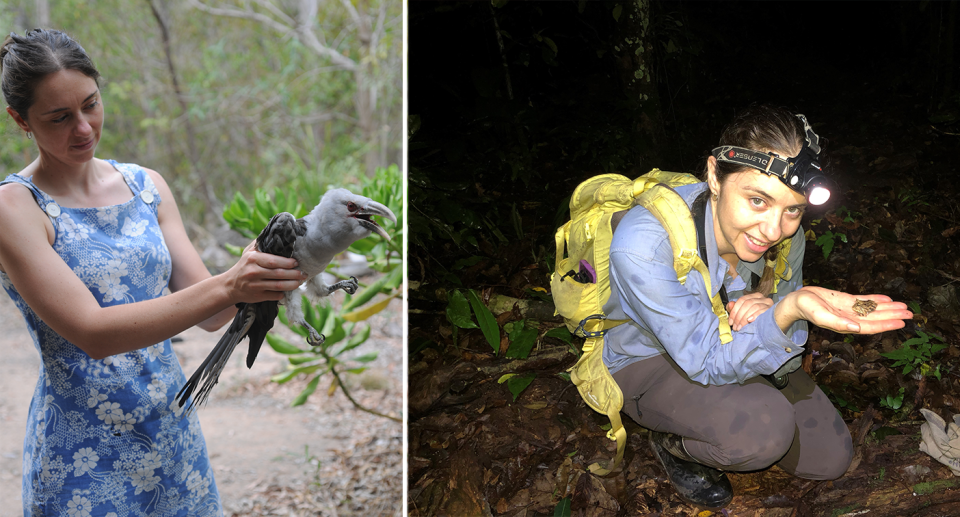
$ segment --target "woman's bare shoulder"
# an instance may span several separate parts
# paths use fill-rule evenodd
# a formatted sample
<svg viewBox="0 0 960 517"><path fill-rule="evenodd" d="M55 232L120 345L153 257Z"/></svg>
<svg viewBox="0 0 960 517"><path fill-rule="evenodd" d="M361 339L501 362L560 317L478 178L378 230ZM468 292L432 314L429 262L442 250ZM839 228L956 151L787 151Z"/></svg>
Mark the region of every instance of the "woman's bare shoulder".
<svg viewBox="0 0 960 517"><path fill-rule="evenodd" d="M34 198L32 193L28 187L19 183L12 182L0 186L0 211L4 208L15 208L20 211L24 208L24 204L29 203L39 208Z"/></svg>
<svg viewBox="0 0 960 517"><path fill-rule="evenodd" d="M32 226L39 228L45 227L48 240L52 245L53 235L53 228L42 209L41 209L29 188L24 185L16 183L8 183L0 187L0 229L14 225L28 228ZM9 234L14 233L9 231L0 231L0 234Z"/></svg>

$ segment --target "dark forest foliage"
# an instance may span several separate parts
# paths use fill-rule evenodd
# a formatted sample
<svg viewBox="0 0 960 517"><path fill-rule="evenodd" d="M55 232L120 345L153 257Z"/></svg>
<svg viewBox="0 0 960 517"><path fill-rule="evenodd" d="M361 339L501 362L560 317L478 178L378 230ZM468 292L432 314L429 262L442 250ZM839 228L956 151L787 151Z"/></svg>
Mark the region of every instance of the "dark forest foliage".
<svg viewBox="0 0 960 517"><path fill-rule="evenodd" d="M582 179L609 171L634 177L652 168L699 173L725 122L750 102L773 102L805 114L824 140L823 162L841 185L840 195L821 211L809 211L803 222L808 237L804 278L810 283L857 293L882 293L910 304L917 316L904 330L873 336L844 336L812 328L804 366L831 397L854 434L858 453L848 475L830 484L793 479L777 469L732 477L738 496L729 509L756 515L838 515L865 508L879 515L917 515L923 505L944 512L959 500L949 471L918 450L919 407L927 407L947 416L960 410L960 305L958 301L960 208L957 196L960 97L954 70L956 3L857 3L657 2L634 4L607 2L542 2L445 3L413 2L410 6L409 104L410 200L410 511L417 516L462 513L499 515L685 513L646 446L643 431L634 425L623 471L604 480L584 473L589 462L610 457L612 442L604 438L604 418L585 407L564 372L576 359L579 340L557 333L548 291L556 227L567 218L566 199ZM521 337L517 329L536 329L538 339L526 359L510 358ZM643 92L632 79L651 79Z"/></svg>

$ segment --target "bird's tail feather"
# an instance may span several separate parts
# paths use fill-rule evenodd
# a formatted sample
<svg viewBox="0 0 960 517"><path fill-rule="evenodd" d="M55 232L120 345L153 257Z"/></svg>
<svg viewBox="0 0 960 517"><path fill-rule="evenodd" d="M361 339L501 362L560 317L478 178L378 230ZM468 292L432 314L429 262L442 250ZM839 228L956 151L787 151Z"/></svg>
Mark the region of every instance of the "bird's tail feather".
<svg viewBox="0 0 960 517"><path fill-rule="evenodd" d="M217 383L220 375L233 351L239 343L247 334L254 320L254 313L248 306L238 312L229 328L176 396L180 407L184 406L198 387L199 389L187 409L188 414L199 406L204 404L211 390Z"/></svg>

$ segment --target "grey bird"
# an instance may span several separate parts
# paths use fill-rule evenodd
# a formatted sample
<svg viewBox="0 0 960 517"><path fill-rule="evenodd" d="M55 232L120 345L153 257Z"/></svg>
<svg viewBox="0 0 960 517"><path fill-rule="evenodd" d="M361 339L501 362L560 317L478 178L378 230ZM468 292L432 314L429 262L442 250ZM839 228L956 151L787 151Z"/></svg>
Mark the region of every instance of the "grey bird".
<svg viewBox="0 0 960 517"><path fill-rule="evenodd" d="M299 262L298 268L309 276L304 285L307 295L315 299L324 298L340 288L351 294L356 292L358 283L355 277L328 285L324 283L321 274L336 255L343 252L354 242L375 232L390 241L389 234L370 217L378 216L397 222L396 217L388 207L344 189L333 189L324 194L316 207L305 218L297 219L286 211L275 215L256 239L257 249L262 252L294 258ZM203 405L234 349L246 337L250 338L246 364L248 368L252 366L268 331L272 328L279 311L277 301L267 301L255 303L238 303L238 312L226 332L176 396L181 408L200 387L188 410ZM308 344L318 347L326 339L307 323L303 315L301 290L285 292L282 302L285 306L287 318L290 322L302 325L309 333Z"/></svg>

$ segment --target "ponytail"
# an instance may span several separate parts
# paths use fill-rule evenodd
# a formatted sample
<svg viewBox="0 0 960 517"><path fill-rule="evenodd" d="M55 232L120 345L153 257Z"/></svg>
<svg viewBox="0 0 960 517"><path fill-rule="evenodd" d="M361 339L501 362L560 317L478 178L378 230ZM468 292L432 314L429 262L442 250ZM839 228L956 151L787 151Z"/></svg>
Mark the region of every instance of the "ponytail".
<svg viewBox="0 0 960 517"><path fill-rule="evenodd" d="M765 265L759 281L748 293L760 293L766 297L770 297L775 285L775 269L781 245L779 244L768 249L764 255Z"/></svg>

